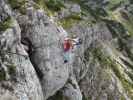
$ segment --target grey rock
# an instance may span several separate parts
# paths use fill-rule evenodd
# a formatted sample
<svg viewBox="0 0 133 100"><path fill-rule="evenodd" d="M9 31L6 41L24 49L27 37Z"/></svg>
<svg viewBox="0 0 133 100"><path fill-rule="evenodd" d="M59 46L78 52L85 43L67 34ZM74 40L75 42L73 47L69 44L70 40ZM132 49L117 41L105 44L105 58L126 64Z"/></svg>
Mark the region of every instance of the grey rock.
<svg viewBox="0 0 133 100"><path fill-rule="evenodd" d="M61 11L58 13L58 18L61 19L69 17L71 15L71 11L70 13L69 9L65 9Z"/></svg>
<svg viewBox="0 0 133 100"><path fill-rule="evenodd" d="M81 9L79 5L78 4L74 4L73 6L72 4L70 11L73 13L81 13Z"/></svg>
<svg viewBox="0 0 133 100"><path fill-rule="evenodd" d="M6 15L11 17L13 21L11 24L11 27L7 29L3 32L0 35L0 45L1 51L0 51L2 55L0 57L0 65L1 63L3 67L3 71L1 73L6 76L1 76L0 89L0 100L24 100L23 97L26 100L43 100L43 96L41 86L36 74L36 73L28 57L28 55L25 51L21 43L21 31L19 26L17 22L10 13L11 13L11 10L9 10L8 5L2 0L1 0L0 7L4 8L3 9L2 16ZM3 19L0 20L4 20L4 17ZM1 70L1 66L0 68Z"/></svg>
<svg viewBox="0 0 133 100"><path fill-rule="evenodd" d="M64 86L62 90L61 89L64 99L65 100L82 100L82 95L80 89L76 80L74 77L70 77L68 81Z"/></svg>
<svg viewBox="0 0 133 100"><path fill-rule="evenodd" d="M44 15L44 12L42 12L42 14L40 14L41 12L35 11L34 12L32 8L28 8L27 13L29 14L27 14L31 22L30 26L28 28L25 33L22 33L22 38L28 38L31 42L33 46L34 51L33 52L30 56L29 54L32 63L35 68L36 69L42 85L44 95L44 99L46 99L50 96L51 96L58 90L63 87L68 78L69 74L69 66L63 62L63 53L61 47L61 39L60 34L64 35L67 33L60 33L63 31L55 25L57 24L55 24L46 17L41 17L44 18L40 20L37 16L39 12L40 15ZM27 23L24 23L25 25L30 23L28 20ZM20 23L21 25L21 22Z"/></svg>

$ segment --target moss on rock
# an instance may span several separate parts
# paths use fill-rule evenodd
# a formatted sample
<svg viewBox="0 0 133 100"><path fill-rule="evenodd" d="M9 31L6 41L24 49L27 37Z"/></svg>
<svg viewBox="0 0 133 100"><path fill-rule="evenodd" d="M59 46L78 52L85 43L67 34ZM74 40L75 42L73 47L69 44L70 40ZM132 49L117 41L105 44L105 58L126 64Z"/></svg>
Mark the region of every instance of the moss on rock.
<svg viewBox="0 0 133 100"><path fill-rule="evenodd" d="M7 17L4 21L0 22L0 31L4 31L9 28L11 27L12 21L11 17Z"/></svg>
<svg viewBox="0 0 133 100"><path fill-rule="evenodd" d="M8 65L7 66L9 75L14 76L16 72L16 66L14 64L10 64Z"/></svg>
<svg viewBox="0 0 133 100"><path fill-rule="evenodd" d="M60 91L59 90L56 94L48 98L50 99L47 100L64 100L63 97L64 99L62 92Z"/></svg>
<svg viewBox="0 0 133 100"><path fill-rule="evenodd" d="M59 23L61 25L66 29L68 29L72 27L74 25L81 21L82 19L80 14L73 14L71 15L66 18L60 20Z"/></svg>
<svg viewBox="0 0 133 100"><path fill-rule="evenodd" d="M106 24L108 28L112 34L113 37L123 37L127 35L126 32L126 30L124 26L119 22L114 20L102 19Z"/></svg>
<svg viewBox="0 0 133 100"><path fill-rule="evenodd" d="M133 92L132 94L133 90L132 92L133 88L133 83L131 83L126 76L126 75L132 79L132 77L133 77L131 73L127 73L123 71L124 70L120 68L122 68L122 65L117 62L116 59L111 57L112 56L107 56L103 49L105 48L99 47L95 47L87 50L89 52L84 54L86 54L86 56L93 56L95 61L96 60L97 60L101 66L102 68L107 69L111 69L116 76L118 78L126 92L130 98L133 98ZM89 58L85 59L88 60L89 60Z"/></svg>
<svg viewBox="0 0 133 100"><path fill-rule="evenodd" d="M63 1L64 0L47 0L45 1L47 8L48 6L48 9L55 11L59 11L63 8L65 7Z"/></svg>
<svg viewBox="0 0 133 100"><path fill-rule="evenodd" d="M35 0L35 4L36 3L34 7L35 8L40 9L44 9L44 12L45 10L48 16L53 16L54 15L63 8L65 7L63 1L61 0Z"/></svg>
<svg viewBox="0 0 133 100"><path fill-rule="evenodd" d="M27 0L8 0L8 2L10 5L12 9L14 9L19 10L21 14L25 14L26 12L26 4Z"/></svg>
<svg viewBox="0 0 133 100"><path fill-rule="evenodd" d="M2 68L0 68L0 81L6 80L6 73L4 69Z"/></svg>

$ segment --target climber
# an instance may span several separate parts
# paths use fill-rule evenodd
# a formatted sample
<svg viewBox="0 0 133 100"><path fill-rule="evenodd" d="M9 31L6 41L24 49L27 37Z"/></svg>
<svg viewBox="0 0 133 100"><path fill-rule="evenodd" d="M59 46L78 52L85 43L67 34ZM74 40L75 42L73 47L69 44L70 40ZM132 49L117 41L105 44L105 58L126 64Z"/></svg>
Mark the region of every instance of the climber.
<svg viewBox="0 0 133 100"><path fill-rule="evenodd" d="M82 40L79 38L73 38L73 39L66 37L64 40L63 46L64 52L64 63L67 63L69 61L70 57L70 55L69 55L71 51L72 48L73 50L75 45L76 46L82 44Z"/></svg>

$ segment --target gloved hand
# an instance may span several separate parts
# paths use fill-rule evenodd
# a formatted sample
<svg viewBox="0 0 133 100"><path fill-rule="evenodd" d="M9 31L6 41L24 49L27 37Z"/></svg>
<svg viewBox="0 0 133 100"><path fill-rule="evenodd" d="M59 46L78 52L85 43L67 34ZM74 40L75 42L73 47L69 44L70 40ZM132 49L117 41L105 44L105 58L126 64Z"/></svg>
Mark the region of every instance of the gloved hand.
<svg viewBox="0 0 133 100"><path fill-rule="evenodd" d="M83 39L79 38L79 44L82 44L82 40Z"/></svg>
<svg viewBox="0 0 133 100"><path fill-rule="evenodd" d="M82 39L79 38L78 43L77 41L76 45L81 45L82 43Z"/></svg>

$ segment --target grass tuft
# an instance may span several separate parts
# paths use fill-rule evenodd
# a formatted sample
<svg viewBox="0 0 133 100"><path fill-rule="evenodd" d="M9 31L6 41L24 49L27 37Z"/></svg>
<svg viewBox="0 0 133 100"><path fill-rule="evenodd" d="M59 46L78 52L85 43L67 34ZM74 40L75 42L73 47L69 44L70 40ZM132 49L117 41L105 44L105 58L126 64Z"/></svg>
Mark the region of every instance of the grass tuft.
<svg viewBox="0 0 133 100"><path fill-rule="evenodd" d="M10 5L12 9L14 9L19 10L21 14L26 14L26 6L25 5L27 1L25 0L8 0L8 2Z"/></svg>
<svg viewBox="0 0 133 100"><path fill-rule="evenodd" d="M15 74L16 72L16 66L13 64L9 64L11 65L7 65L8 71L8 72L11 76Z"/></svg>
<svg viewBox="0 0 133 100"><path fill-rule="evenodd" d="M7 17L4 21L0 22L0 31L5 31L7 29L11 27L12 20L11 17Z"/></svg>
<svg viewBox="0 0 133 100"><path fill-rule="evenodd" d="M4 69L2 67L0 70L0 81L6 80L6 74Z"/></svg>
<svg viewBox="0 0 133 100"><path fill-rule="evenodd" d="M71 15L66 18L62 19L59 21L62 26L66 29L69 29L70 28L77 23L82 20L81 15L79 14L74 14L72 15Z"/></svg>

